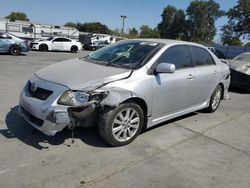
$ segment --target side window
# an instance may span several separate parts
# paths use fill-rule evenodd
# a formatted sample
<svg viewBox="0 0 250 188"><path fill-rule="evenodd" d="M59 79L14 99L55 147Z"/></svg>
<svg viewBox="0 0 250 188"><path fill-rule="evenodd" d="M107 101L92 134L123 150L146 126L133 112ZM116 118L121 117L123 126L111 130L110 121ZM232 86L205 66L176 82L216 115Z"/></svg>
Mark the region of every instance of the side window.
<svg viewBox="0 0 250 188"><path fill-rule="evenodd" d="M70 40L65 38L57 38L53 41L56 42L70 42Z"/></svg>
<svg viewBox="0 0 250 188"><path fill-rule="evenodd" d="M210 52L208 52L204 49L197 47L193 46L192 47L191 46L193 55L194 59L194 62L195 66L199 66L214 65L215 63L213 59L209 53Z"/></svg>
<svg viewBox="0 0 250 188"><path fill-rule="evenodd" d="M0 34L0 39L12 39L12 37L5 34Z"/></svg>
<svg viewBox="0 0 250 188"><path fill-rule="evenodd" d="M54 42L61 42L61 38L57 38L52 41Z"/></svg>
<svg viewBox="0 0 250 188"><path fill-rule="evenodd" d="M61 38L61 41L64 42L70 42L72 41L66 38Z"/></svg>
<svg viewBox="0 0 250 188"><path fill-rule="evenodd" d="M191 54L189 48L186 46L173 46L175 47L171 47L164 52L159 58L157 61L158 65L160 63L170 63L175 65L176 69L178 69L190 67L192 66Z"/></svg>

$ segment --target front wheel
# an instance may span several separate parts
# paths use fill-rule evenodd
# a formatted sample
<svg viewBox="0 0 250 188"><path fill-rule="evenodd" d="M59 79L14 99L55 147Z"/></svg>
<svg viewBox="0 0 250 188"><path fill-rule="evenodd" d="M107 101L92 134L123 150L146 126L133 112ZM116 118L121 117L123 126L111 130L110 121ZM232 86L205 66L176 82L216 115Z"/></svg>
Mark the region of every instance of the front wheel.
<svg viewBox="0 0 250 188"><path fill-rule="evenodd" d="M44 52L48 51L48 46L45 44L41 44L39 47L39 51L43 51Z"/></svg>
<svg viewBox="0 0 250 188"><path fill-rule="evenodd" d="M208 112L215 112L219 106L220 102L222 98L223 90L221 85L218 85L214 91L210 99L209 107L207 109Z"/></svg>
<svg viewBox="0 0 250 188"><path fill-rule="evenodd" d="M107 143L113 146L119 146L126 145L132 142L137 136L141 131L144 123L144 117L143 112L140 106L134 103L126 103L120 105L114 109L108 111L103 113L100 118L99 127L99 132L101 136L104 140Z"/></svg>

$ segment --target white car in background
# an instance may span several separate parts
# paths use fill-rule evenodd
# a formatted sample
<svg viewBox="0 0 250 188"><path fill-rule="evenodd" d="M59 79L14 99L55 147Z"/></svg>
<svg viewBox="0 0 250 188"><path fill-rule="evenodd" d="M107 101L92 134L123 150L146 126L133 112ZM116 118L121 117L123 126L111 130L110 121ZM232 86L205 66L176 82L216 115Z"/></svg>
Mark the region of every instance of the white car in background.
<svg viewBox="0 0 250 188"><path fill-rule="evenodd" d="M69 38L63 37L49 37L49 38L45 40L35 41L30 44L30 48L33 50L46 51L69 51L73 53L75 53L82 48L82 44L81 43L76 41Z"/></svg>

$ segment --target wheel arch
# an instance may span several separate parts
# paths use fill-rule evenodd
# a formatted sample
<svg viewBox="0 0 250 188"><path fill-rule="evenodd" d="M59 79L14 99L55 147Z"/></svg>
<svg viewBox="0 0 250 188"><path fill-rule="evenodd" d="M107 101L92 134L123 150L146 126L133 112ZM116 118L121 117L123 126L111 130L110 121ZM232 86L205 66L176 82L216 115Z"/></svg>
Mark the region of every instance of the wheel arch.
<svg viewBox="0 0 250 188"><path fill-rule="evenodd" d="M133 98L129 98L122 102L121 104L128 103L134 103L138 105L142 108L144 117L144 124L142 130L145 130L147 126L148 112L148 106L146 102L142 98L136 97L131 97Z"/></svg>
<svg viewBox="0 0 250 188"><path fill-rule="evenodd" d="M71 46L71 50L73 48L77 48L78 51L78 46L74 44Z"/></svg>
<svg viewBox="0 0 250 188"><path fill-rule="evenodd" d="M131 102L135 103L141 107L143 111L145 117L147 117L148 109L146 102L141 98L137 97L131 97L133 98L129 98L122 102L121 104L125 103L129 103Z"/></svg>
<svg viewBox="0 0 250 188"><path fill-rule="evenodd" d="M11 44L9 47L9 53L11 49L11 48L15 46L19 47L20 49L20 45L16 44Z"/></svg>
<svg viewBox="0 0 250 188"><path fill-rule="evenodd" d="M220 85L222 87L222 91L221 100L225 99L224 98L225 87L223 83L221 82L217 85Z"/></svg>
<svg viewBox="0 0 250 188"><path fill-rule="evenodd" d="M45 43L41 43L39 46L39 51L41 47L44 46L48 49L46 50L49 50L49 45Z"/></svg>

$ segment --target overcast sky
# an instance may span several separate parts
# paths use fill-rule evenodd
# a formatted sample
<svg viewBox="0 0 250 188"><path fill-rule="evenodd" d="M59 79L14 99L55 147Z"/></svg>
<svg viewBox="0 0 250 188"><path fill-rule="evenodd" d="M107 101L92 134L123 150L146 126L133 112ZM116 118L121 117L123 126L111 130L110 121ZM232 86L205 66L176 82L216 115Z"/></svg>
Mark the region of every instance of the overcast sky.
<svg viewBox="0 0 250 188"><path fill-rule="evenodd" d="M122 24L120 16L125 14L127 17L125 24L125 29L136 27L138 30L143 23L152 27L156 27L161 20L161 14L163 10L167 5L172 5L185 11L191 0L71 0L73 1L65 0L44 0L40 1L32 0L0 0L0 17L5 17L13 11L20 11L26 13L28 17L31 21L45 24L64 25L65 23L70 21L75 22L93 22L98 21L106 25L112 29L119 28L120 30ZM227 10L237 4L237 0L214 0L220 4L222 10ZM220 18L216 23L217 30L228 21L226 18ZM218 37L217 33L216 40Z"/></svg>

